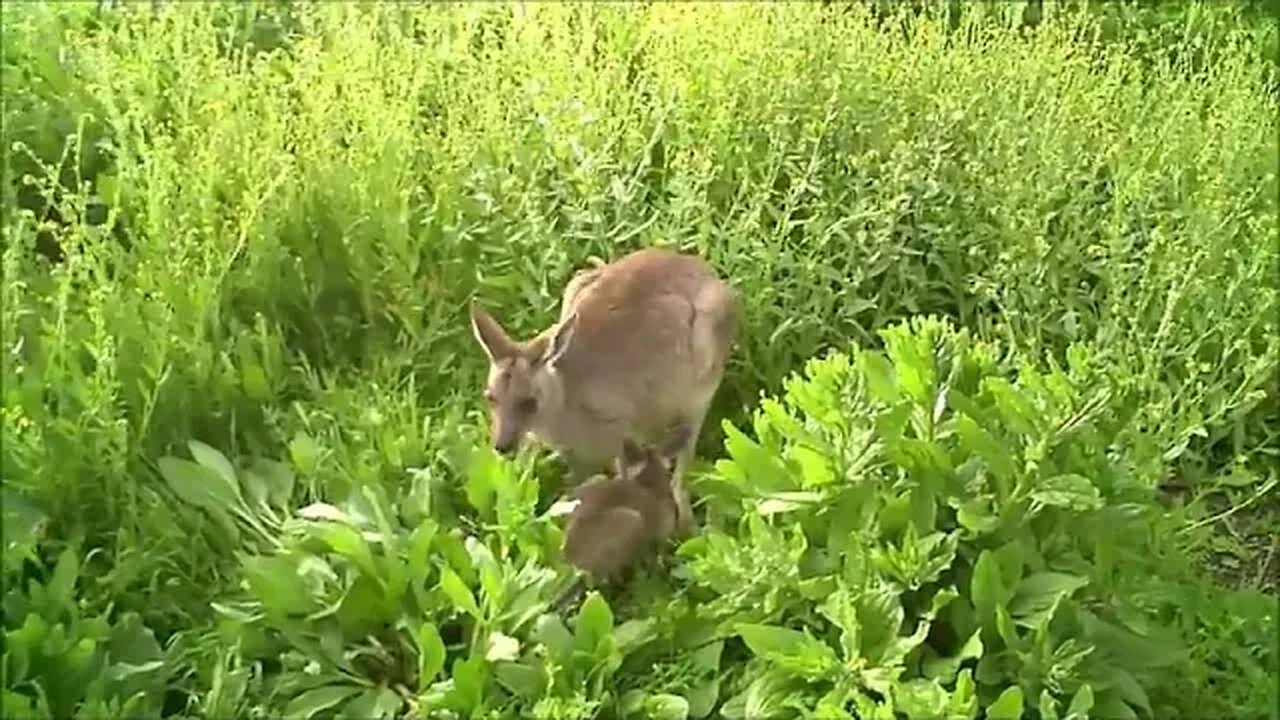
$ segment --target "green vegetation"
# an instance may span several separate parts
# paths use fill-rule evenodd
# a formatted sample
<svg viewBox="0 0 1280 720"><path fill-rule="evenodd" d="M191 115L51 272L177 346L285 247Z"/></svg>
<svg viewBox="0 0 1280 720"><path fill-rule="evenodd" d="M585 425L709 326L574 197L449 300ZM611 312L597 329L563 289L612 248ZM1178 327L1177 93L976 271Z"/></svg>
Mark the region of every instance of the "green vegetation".
<svg viewBox="0 0 1280 720"><path fill-rule="evenodd" d="M1276 28L1257 3L1046 3L939 3L922 12L882 4L298 4L4 3L3 290L4 716L9 717L966 718L1277 717L1280 438ZM563 489L559 466L543 452L500 461L487 447L480 390L486 363L467 327L466 301L480 295L521 335L545 327L573 270L655 243L701 253L743 293L742 338L704 433L694 485L703 527L651 573L560 610L550 603L571 578L548 507Z"/></svg>

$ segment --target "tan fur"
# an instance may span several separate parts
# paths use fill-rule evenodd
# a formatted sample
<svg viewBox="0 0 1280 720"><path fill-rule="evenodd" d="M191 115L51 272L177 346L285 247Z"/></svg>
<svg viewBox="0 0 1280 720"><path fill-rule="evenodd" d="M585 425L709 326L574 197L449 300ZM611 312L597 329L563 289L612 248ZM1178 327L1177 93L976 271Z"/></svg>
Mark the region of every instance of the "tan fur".
<svg viewBox="0 0 1280 720"><path fill-rule="evenodd" d="M494 449L513 454L526 433L565 453L584 468L601 468L620 456L628 439L652 440L676 426L689 430L689 440L673 478L682 529L692 523L688 499L680 480L714 394L718 388L738 327L737 296L701 258L657 248L637 251L609 264L579 272L565 287L559 322L534 338L521 342L510 339L495 320L473 303L471 311L473 331L492 361L485 395L490 399Z"/></svg>
<svg viewBox="0 0 1280 720"><path fill-rule="evenodd" d="M671 489L671 478L675 470L676 460L686 441L678 442L658 452L650 448L642 451L639 458L620 458L613 475L592 480L578 487L574 493L579 502L566 527L565 554L570 563L600 580L613 579L648 554L655 546L671 537L676 527L677 505Z"/></svg>

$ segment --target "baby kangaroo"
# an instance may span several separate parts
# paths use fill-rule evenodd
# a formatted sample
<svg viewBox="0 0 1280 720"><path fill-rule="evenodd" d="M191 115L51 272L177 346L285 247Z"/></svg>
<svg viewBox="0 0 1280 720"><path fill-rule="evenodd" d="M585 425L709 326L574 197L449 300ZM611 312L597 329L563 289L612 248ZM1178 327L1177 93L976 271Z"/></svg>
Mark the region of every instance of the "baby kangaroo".
<svg viewBox="0 0 1280 720"><path fill-rule="evenodd" d="M662 448L628 446L617 462L613 476L595 478L576 488L574 495L578 502L566 527L564 552L569 562L598 580L608 581L616 578L637 561L649 555L655 546L671 537L675 529L677 509L670 482L678 459L688 441L684 431L677 431Z"/></svg>
<svg viewBox="0 0 1280 720"><path fill-rule="evenodd" d="M692 528L690 501L681 479L713 397L719 385L738 326L737 296L701 258L655 247L630 253L615 262L578 273L565 287L559 321L530 340L513 341L496 321L473 302L470 308L474 336L489 357L490 367L485 394L491 410L493 448L503 454L513 454L527 433L567 455L581 478L607 466L622 454L624 445L632 439L655 441L675 427L687 438L671 479L677 510L677 525L682 531Z"/></svg>

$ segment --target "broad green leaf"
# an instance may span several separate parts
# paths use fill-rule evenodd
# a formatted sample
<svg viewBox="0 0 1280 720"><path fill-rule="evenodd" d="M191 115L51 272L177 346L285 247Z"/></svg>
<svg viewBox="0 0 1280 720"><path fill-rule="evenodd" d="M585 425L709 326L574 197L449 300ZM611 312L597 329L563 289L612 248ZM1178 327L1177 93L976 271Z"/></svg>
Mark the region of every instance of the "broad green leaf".
<svg viewBox="0 0 1280 720"><path fill-rule="evenodd" d="M509 471L504 468L502 461L488 445L472 449L467 467L464 489L467 500L483 519L492 519L492 512L498 485L506 481L505 474Z"/></svg>
<svg viewBox="0 0 1280 720"><path fill-rule="evenodd" d="M733 462L740 467L753 492L760 493L791 491L797 488L782 465L780 459L741 432L734 424L727 420L722 424L726 434L725 446Z"/></svg>
<svg viewBox="0 0 1280 720"><path fill-rule="evenodd" d="M794 491L796 492L786 492L770 493L762 497L757 505L756 510L762 517L811 507L823 501L825 496L820 493L812 492Z"/></svg>
<svg viewBox="0 0 1280 720"><path fill-rule="evenodd" d="M977 717L979 705L972 671L967 668L962 670L957 677L956 686L952 693L948 710L948 718L971 720Z"/></svg>
<svg viewBox="0 0 1280 720"><path fill-rule="evenodd" d="M77 547L69 546L60 553L49 580L45 588L46 592L45 598L50 607L41 609L47 612L60 613L65 610L72 610L75 603L75 585L79 575L80 563Z"/></svg>
<svg viewBox="0 0 1280 720"><path fill-rule="evenodd" d="M614 636L619 650L625 654L651 640L654 636L655 619L650 618L643 619L631 619L619 625L614 631Z"/></svg>
<svg viewBox="0 0 1280 720"><path fill-rule="evenodd" d="M1106 670L1107 679L1116 692L1129 704L1141 709L1149 716L1154 715L1148 694L1138 681L1127 670L1117 667L1111 667Z"/></svg>
<svg viewBox="0 0 1280 720"><path fill-rule="evenodd" d="M788 679L783 674L767 672L754 679L743 692L728 699L719 710L720 716L729 720L756 720L775 717L789 693L790 689Z"/></svg>
<svg viewBox="0 0 1280 720"><path fill-rule="evenodd" d="M987 709L987 719L992 720L1020 720L1023 713L1023 693L1020 687L1015 685L1004 690L1000 695Z"/></svg>
<svg viewBox="0 0 1280 720"><path fill-rule="evenodd" d="M787 671L809 677L820 677L837 667L839 662L833 650L820 640L811 636L807 633L774 626L754 624L742 624L737 627L738 632L753 653Z"/></svg>
<svg viewBox="0 0 1280 720"><path fill-rule="evenodd" d="M536 639L550 650L553 655L559 658L566 658L573 650L574 638L558 615L548 613L540 616L535 624L534 635Z"/></svg>
<svg viewBox="0 0 1280 720"><path fill-rule="evenodd" d="M193 439L188 441L188 446L193 457L197 463L214 471L229 485L233 487L238 487L238 479L233 465L221 452L202 442Z"/></svg>
<svg viewBox="0 0 1280 720"><path fill-rule="evenodd" d="M421 686L429 685L445 667L446 655L446 649L435 623L427 622L420 627L417 634L417 641L419 657L418 673L418 681Z"/></svg>
<svg viewBox="0 0 1280 720"><path fill-rule="evenodd" d="M1006 445L998 440L975 420L964 413L956 417L956 429L962 446L985 461L995 479L1003 484L997 484L998 497L1002 500L1007 497L1007 485L1012 478L1016 477L1017 471L1013 458Z"/></svg>
<svg viewBox="0 0 1280 720"><path fill-rule="evenodd" d="M466 549L479 573L481 587L485 602L499 607L504 603L505 587L502 570L492 552L486 544L473 537L468 537L464 543Z"/></svg>
<svg viewBox="0 0 1280 720"><path fill-rule="evenodd" d="M1011 616L1003 605L997 605L996 611L995 625L998 633L1005 643L1010 649L1020 649L1022 646L1022 641L1017 633L1014 621Z"/></svg>
<svg viewBox="0 0 1280 720"><path fill-rule="evenodd" d="M362 688L352 685L328 685L309 690L295 697L289 702L284 711L285 717L290 720L307 720L319 712L333 708L344 701L360 692Z"/></svg>
<svg viewBox="0 0 1280 720"><path fill-rule="evenodd" d="M1025 619L1024 626L1033 627L1037 625L1041 614L1051 610L1061 598L1069 597L1077 590L1089 584L1088 578L1059 572L1046 571L1025 577L1019 584L1009 607L1012 616L1020 620Z"/></svg>
<svg viewBox="0 0 1280 720"><path fill-rule="evenodd" d="M448 565L466 584L471 585L477 584L479 579L475 570L473 562L463 539L459 537L456 531L436 532L433 544L440 553L446 560Z"/></svg>
<svg viewBox="0 0 1280 720"><path fill-rule="evenodd" d="M452 674L454 692L462 707L473 715L481 708L484 702L487 676L487 668L484 659L477 656L465 660L461 659L454 662Z"/></svg>
<svg viewBox="0 0 1280 720"><path fill-rule="evenodd" d="M420 523L411 536L408 549L407 566L410 579L415 585L423 583L427 578L430 567L430 551L432 542L436 534L438 527L434 520L427 518Z"/></svg>
<svg viewBox="0 0 1280 720"><path fill-rule="evenodd" d="M493 667L494 677L497 682L509 691L526 700L536 700L545 692L546 680L544 673L538 669L522 663L512 662L496 662Z"/></svg>
<svg viewBox="0 0 1280 720"><path fill-rule="evenodd" d="M857 602L862 648L862 656L871 660L879 660L886 656L898 640L904 617L904 611L899 592L889 587L882 587L876 590L865 592L858 598Z"/></svg>
<svg viewBox="0 0 1280 720"><path fill-rule="evenodd" d="M1086 512L1099 509L1104 505L1098 490L1089 479L1077 474L1064 474L1041 481L1036 489L1031 492L1031 498L1041 504L1081 512Z"/></svg>
<svg viewBox="0 0 1280 720"><path fill-rule="evenodd" d="M1007 602L1009 593L1004 584L999 562L996 555L992 551L982 550L974 567L970 588L971 598L975 608L984 621L993 617L997 606Z"/></svg>
<svg viewBox="0 0 1280 720"><path fill-rule="evenodd" d="M137 665L159 660L163 657L163 651L152 630L145 625L140 615L132 612L126 612L116 621L111 630L109 653L112 660L116 662L126 662Z"/></svg>
<svg viewBox="0 0 1280 720"><path fill-rule="evenodd" d="M688 690L687 697L689 705L689 716L696 719L708 717L715 708L720 696L720 677L714 677Z"/></svg>
<svg viewBox="0 0 1280 720"><path fill-rule="evenodd" d="M309 525L308 529L312 535L326 544L335 552L349 559L366 575L372 579L382 579L374 562L372 552L358 530L347 525L331 522L314 522Z"/></svg>
<svg viewBox="0 0 1280 720"><path fill-rule="evenodd" d="M967 660L981 658L984 650L980 630L975 630L956 655L949 657L940 657L933 655L926 657L922 665L922 671L926 678L937 679L946 684L950 683L956 676L962 664Z"/></svg>
<svg viewBox="0 0 1280 720"><path fill-rule="evenodd" d="M791 450L791 456L800 468L803 487L824 487L833 483L836 478L831 459L826 455L804 446L794 446Z"/></svg>
<svg viewBox="0 0 1280 720"><path fill-rule="evenodd" d="M1109 692L1103 692L1096 702L1090 717L1103 718L1110 720L1137 720L1138 717L1134 710L1117 695Z"/></svg>
<svg viewBox="0 0 1280 720"><path fill-rule="evenodd" d="M657 694L648 696L644 701L643 708L647 717L653 720L685 720L689 717L690 711L689 703L685 698L671 694Z"/></svg>
<svg viewBox="0 0 1280 720"><path fill-rule="evenodd" d="M308 434L299 431L289 445L289 454L295 468L304 475L313 475L318 467L320 458L320 448Z"/></svg>
<svg viewBox="0 0 1280 720"><path fill-rule="evenodd" d="M724 640L716 640L700 647L691 654L690 659L693 667L704 672L717 673L721 666L721 656L723 652Z"/></svg>
<svg viewBox="0 0 1280 720"><path fill-rule="evenodd" d="M1094 695L1091 687L1088 683L1084 683L1077 691L1070 702L1067 712L1066 720L1087 720L1094 704Z"/></svg>
<svg viewBox="0 0 1280 720"><path fill-rule="evenodd" d="M841 588L830 595L817 610L841 630L840 640L845 661L852 661L861 657L861 622L858 616L858 608L848 590Z"/></svg>
<svg viewBox="0 0 1280 720"><path fill-rule="evenodd" d="M962 527L977 535L983 535L991 532L999 526L1000 518L991 512L991 502L988 495L961 502L957 508L957 520Z"/></svg>
<svg viewBox="0 0 1280 720"><path fill-rule="evenodd" d="M923 643L928 634L931 624L929 620L923 618L917 625L916 629L911 635L894 637L880 659L880 663L887 668L898 667L909 654Z"/></svg>
<svg viewBox="0 0 1280 720"><path fill-rule="evenodd" d="M440 577L439 584L441 588L457 608L477 619L482 619L480 609L472 592L458 575L449 566L441 566L440 571Z"/></svg>
<svg viewBox="0 0 1280 720"><path fill-rule="evenodd" d="M349 720L382 720L395 717L403 704L402 698L394 691L384 686L367 690L346 704L337 717Z"/></svg>
<svg viewBox="0 0 1280 720"><path fill-rule="evenodd" d="M1005 425L1021 436L1032 438L1040 436L1040 413L1028 402L1027 398L1006 379L1001 377L988 377L983 380L981 389L990 394Z"/></svg>
<svg viewBox="0 0 1280 720"><path fill-rule="evenodd" d="M592 591L583 602L576 619L575 626L576 646L580 649L589 652L597 651L606 638L612 635L614 621L612 612L607 602L599 592Z"/></svg>
<svg viewBox="0 0 1280 720"><path fill-rule="evenodd" d="M264 458L252 458L245 472L253 477L265 487L267 502L279 508L285 508L289 506L296 480L293 470L287 464Z"/></svg>
<svg viewBox="0 0 1280 720"><path fill-rule="evenodd" d="M313 610L314 605L307 585L298 573L298 567L286 556L250 556L243 560L244 573L251 592L267 611L282 615L303 615Z"/></svg>
<svg viewBox="0 0 1280 720"><path fill-rule="evenodd" d="M1041 720L1059 720L1058 706L1058 702L1049 691L1046 689L1041 691L1039 703L1039 708Z"/></svg>
<svg viewBox="0 0 1280 720"><path fill-rule="evenodd" d="M935 680L914 679L895 685L893 692L893 703L896 710L905 714L909 720L930 720L945 716L951 695Z"/></svg>
<svg viewBox="0 0 1280 720"><path fill-rule="evenodd" d="M228 510L240 501L239 485L233 481L229 481L216 471L198 463L173 457L163 457L158 462L160 473L177 496L186 503L208 510Z"/></svg>
<svg viewBox="0 0 1280 720"><path fill-rule="evenodd" d="M924 333L913 332L905 324L884 329L881 334L884 339L886 353L892 362L898 386L920 405L932 405L933 392L936 382L936 361L930 346L933 340Z"/></svg>
<svg viewBox="0 0 1280 720"><path fill-rule="evenodd" d="M856 360L857 366L869 389L874 397L887 405L895 404L901 397L894 375L893 366L882 352L875 351L859 352Z"/></svg>

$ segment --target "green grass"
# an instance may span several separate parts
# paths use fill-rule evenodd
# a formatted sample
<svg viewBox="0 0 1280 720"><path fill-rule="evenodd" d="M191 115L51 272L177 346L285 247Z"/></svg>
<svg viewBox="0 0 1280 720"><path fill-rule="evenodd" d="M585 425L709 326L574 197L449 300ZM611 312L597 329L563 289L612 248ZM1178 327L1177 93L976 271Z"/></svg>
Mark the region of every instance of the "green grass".
<svg viewBox="0 0 1280 720"><path fill-rule="evenodd" d="M1093 584L1072 602L1158 621L1190 649L1178 668L1142 681L1157 711L1194 713L1196 698L1231 713L1275 717L1275 636L1280 442L1276 29L1255 5L1033 6L981 3L918 18L823 4L410 5L264 2L99 10L94 3L23 3L4 6L3 435L6 709L31 701L58 717L109 715L140 691L131 709L209 717L275 715L307 693L308 638L349 650L378 642L389 669L356 674L426 704L424 622L444 635L456 704L471 678L491 678L474 633L502 625L458 615L435 570L416 566L423 594L380 621L346 619L336 633L286 617L229 618L216 610L276 596L241 584L259 565L324 556L287 517L313 502L384 508L406 549L430 520L448 540L422 539L487 607L505 607L459 538L488 543L495 573L514 587L542 589L562 567L552 525L531 519L560 486L556 468L539 457L508 466L486 456L480 386L486 366L467 324L466 301L478 295L522 335L551 322L563 283L591 260L658 243L703 254L744 296L743 335L701 440L708 534L728 539L716 552L687 545L673 577L590 605L576 633L608 634L605 619L655 621L656 646L589 645L610 669L549 669L540 717L622 713L603 687L637 690L650 715L664 717L719 671L721 701L758 683L756 700L781 695L810 708L827 689L777 673L728 620L825 632L809 588L830 545L810 537L804 566L767 619L725 606L723 658L663 644L684 629L680 607L714 591L738 551L786 565L780 545L830 519L756 516L762 480L712 465L737 457L729 420L781 457L752 418L812 357L882 348L881 330L929 314L989 345L995 378L1063 377L1098 428L1061 467L1116 477L1099 491L1108 508L1141 506L1151 519L1148 558L1088 561ZM160 472L163 456L187 457L194 439L246 467L253 456L284 461L295 480L282 503L233 514L203 509ZM857 506L890 529L865 547L902 553L897 482L887 480ZM975 700L987 709L1000 683L1021 682L1029 717L1050 717L1031 675L978 674ZM1000 415L1016 463L1037 463L1042 431ZM952 570L965 603L985 539L964 537ZM839 411L876 417L879 443L894 446L894 409L848 402ZM1038 553L1070 544L1052 522L1025 520ZM938 496L938 532L961 532L947 516L974 488ZM902 681L920 716L938 696L908 670ZM1158 580L1145 588L1112 581L1108 561ZM525 647L555 645L526 627L503 626ZM973 447L930 436L957 464ZM892 603L913 618L926 598L906 594ZM67 678L116 671L87 690ZM307 591L332 603L342 595L322 582ZM1064 718L1080 683L1059 687ZM1008 640L999 628L980 624L989 646ZM910 476L909 452L882 459ZM232 481L238 493L259 487L248 473ZM350 582L370 574L332 560ZM570 679L605 684L574 696ZM1169 693L1174 678L1203 693Z"/></svg>

